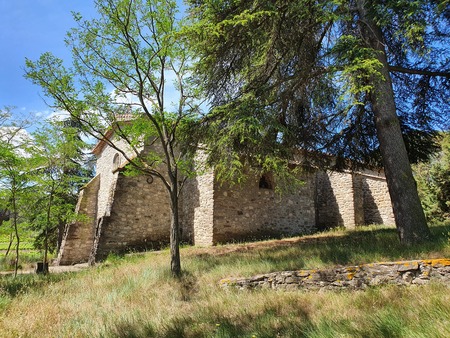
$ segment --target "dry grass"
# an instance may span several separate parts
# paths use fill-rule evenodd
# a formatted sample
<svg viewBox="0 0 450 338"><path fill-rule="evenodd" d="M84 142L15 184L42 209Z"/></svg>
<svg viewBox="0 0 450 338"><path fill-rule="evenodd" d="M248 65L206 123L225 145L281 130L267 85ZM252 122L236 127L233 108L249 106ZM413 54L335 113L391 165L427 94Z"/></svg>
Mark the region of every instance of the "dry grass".
<svg viewBox="0 0 450 338"><path fill-rule="evenodd" d="M384 287L355 292L344 291L340 292L277 292L266 290L247 292L220 289L217 282L223 277L253 274L285 269L312 268L338 264L355 264L373 261L421 258L450 257L450 245L448 241L448 225L432 229L439 236L433 243L406 249L398 245L394 229L374 228L351 232L340 231L300 238L219 246L212 248L182 248L182 262L185 273L181 281L173 280L168 272L168 251L133 255L120 258L113 258L99 266L80 273L59 275L36 281L37 276L21 276L23 283L15 289L5 287L6 277L2 279L0 337L253 337L450 337L450 289L444 285L417 286L408 288Z"/></svg>

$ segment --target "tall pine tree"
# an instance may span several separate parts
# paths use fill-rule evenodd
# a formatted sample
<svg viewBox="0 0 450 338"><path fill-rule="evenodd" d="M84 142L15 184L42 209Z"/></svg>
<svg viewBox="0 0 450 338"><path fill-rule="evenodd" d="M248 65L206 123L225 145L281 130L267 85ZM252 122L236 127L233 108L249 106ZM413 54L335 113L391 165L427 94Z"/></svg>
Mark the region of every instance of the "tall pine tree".
<svg viewBox="0 0 450 338"><path fill-rule="evenodd" d="M199 58L199 82L211 96L212 112L204 122L219 131L210 134L209 142L213 158L224 147L217 135L228 132L235 136L226 146L242 155L261 150L259 144L242 142L245 133L256 130L261 142L267 142L269 146L263 149L278 149L280 145L335 155L337 164L348 163L345 159L351 159L353 164L382 164L385 170L399 236L402 243L409 244L428 239L430 235L420 203L409 162L422 158L434 148L433 139L435 128L448 127L448 116L450 86L449 35L449 14L448 1L376 1L354 0L350 1L328 0L321 1L243 0L232 1L192 0L190 10L196 24L191 32ZM249 121L246 128L235 128L244 122Z"/></svg>

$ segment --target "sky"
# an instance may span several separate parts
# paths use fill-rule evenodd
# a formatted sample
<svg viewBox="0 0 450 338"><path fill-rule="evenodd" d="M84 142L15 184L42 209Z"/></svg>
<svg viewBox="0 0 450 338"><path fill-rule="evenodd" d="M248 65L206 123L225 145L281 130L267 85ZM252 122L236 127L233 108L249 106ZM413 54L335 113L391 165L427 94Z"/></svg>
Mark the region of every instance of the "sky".
<svg viewBox="0 0 450 338"><path fill-rule="evenodd" d="M45 103L40 88L24 78L25 57L36 61L43 52L50 52L62 59L70 62L70 52L65 46L64 39L68 30L76 25L71 12L79 12L86 18L92 17L95 13L93 0L0 0L0 109L10 105L15 107L13 112L30 116L43 117L50 115L51 110Z"/></svg>

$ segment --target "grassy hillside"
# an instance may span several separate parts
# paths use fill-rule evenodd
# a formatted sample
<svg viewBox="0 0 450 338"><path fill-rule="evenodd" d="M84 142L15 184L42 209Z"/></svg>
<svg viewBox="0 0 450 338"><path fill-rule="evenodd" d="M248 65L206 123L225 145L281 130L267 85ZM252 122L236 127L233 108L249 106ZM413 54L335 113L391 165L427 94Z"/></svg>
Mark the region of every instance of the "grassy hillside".
<svg viewBox="0 0 450 338"><path fill-rule="evenodd" d="M7 250L7 249L12 238L13 239L13 243L12 247L14 248L16 244L14 234L14 230L9 222L4 222L0 228L0 250ZM21 243L20 244L20 249L34 249L33 244L35 233L31 230L26 228L25 224L19 224L18 229L19 234Z"/></svg>
<svg viewBox="0 0 450 338"><path fill-rule="evenodd" d="M404 248L398 244L395 229L371 227L356 231L335 231L318 235L254 243L233 244L208 248L187 247L182 249L182 262L185 275L181 281L174 281L168 273L169 251L130 255L125 257L113 257L97 267L75 274L60 274L47 277L21 276L15 280L4 276L0 281L1 290L0 303L0 337L24 336L29 337L450 337L450 286L434 284L410 287L378 287L364 291L278 292L267 290L244 291L224 290L218 287L218 281L224 277L253 275L258 273L288 269L317 268L341 264L349 265L379 261L426 258L450 257L449 225L432 227L437 240L426 245Z"/></svg>
<svg viewBox="0 0 450 338"><path fill-rule="evenodd" d="M26 224L19 224L18 230L20 238L19 269L28 269L36 262L42 260L42 254L41 250L36 250L34 247L34 241L36 233L27 227ZM0 271L10 271L14 270L15 260L16 238L15 240L14 230L9 222L4 222L0 228ZM10 250L8 256L4 257L9 247Z"/></svg>

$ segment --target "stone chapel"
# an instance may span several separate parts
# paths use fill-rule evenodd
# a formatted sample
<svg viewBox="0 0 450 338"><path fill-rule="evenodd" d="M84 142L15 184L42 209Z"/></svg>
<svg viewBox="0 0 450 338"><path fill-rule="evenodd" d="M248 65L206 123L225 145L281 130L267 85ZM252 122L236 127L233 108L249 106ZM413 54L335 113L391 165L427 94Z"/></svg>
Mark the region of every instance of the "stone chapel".
<svg viewBox="0 0 450 338"><path fill-rule="evenodd" d="M227 186L216 181L214 170L210 169L185 183L180 200L180 223L183 241L200 246L209 246L225 242L307 234L329 227L342 226L349 228L366 224L394 224L394 218L385 178L382 171L365 170L358 172L343 171L306 170L300 178L305 182L294 192L280 195L274 191L273 177L269 175L250 178L242 185ZM84 186L80 193L76 211L83 216L79 221L67 225L57 258L57 264L66 265L104 259L110 252L156 248L169 242L170 213L167 193L163 185L158 179L150 180L146 176L128 177L122 173L126 162L122 155L104 141L100 141L93 150L97 159L96 176ZM106 137L112 137L111 131Z"/></svg>

